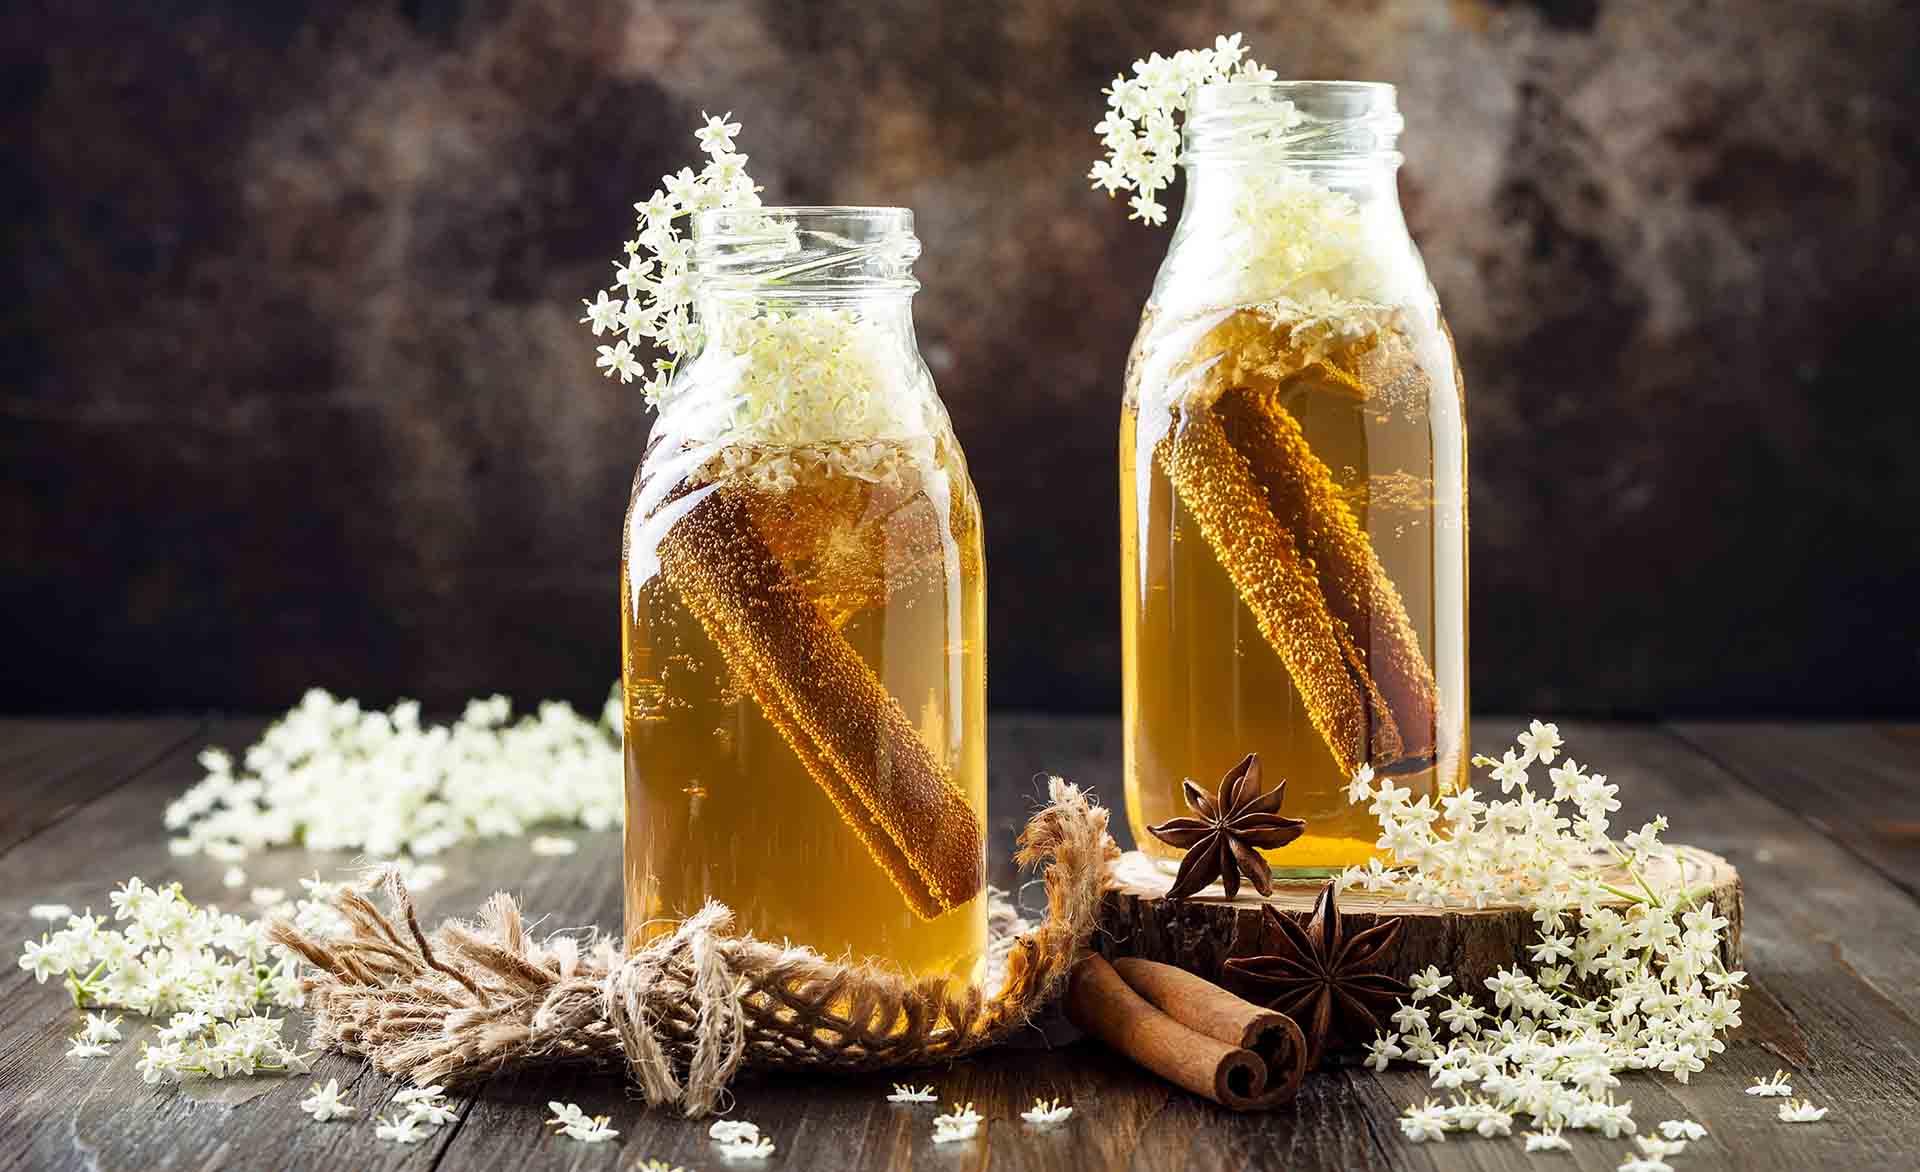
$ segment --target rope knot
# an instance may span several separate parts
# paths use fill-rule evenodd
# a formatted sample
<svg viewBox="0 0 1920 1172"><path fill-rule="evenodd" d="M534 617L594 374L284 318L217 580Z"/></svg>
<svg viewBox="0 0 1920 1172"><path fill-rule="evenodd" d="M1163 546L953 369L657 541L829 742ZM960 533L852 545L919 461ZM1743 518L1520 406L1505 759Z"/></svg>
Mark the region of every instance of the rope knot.
<svg viewBox="0 0 1920 1172"><path fill-rule="evenodd" d="M620 1039L630 1067L650 1106L679 1102L690 1119L710 1113L745 1056L746 1017L741 1004L740 984L718 939L731 923L731 911L711 900L695 915L686 920L672 933L634 952L608 974L604 983L601 1012ZM665 1025L676 1009L691 1006L693 1017L690 1057L683 1084L669 1056Z"/></svg>

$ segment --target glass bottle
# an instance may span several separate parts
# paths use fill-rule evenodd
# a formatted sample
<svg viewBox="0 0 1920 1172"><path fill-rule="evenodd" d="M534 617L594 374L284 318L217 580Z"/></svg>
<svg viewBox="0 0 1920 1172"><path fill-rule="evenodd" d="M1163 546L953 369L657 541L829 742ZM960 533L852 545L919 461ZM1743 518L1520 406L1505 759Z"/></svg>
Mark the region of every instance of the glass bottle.
<svg viewBox="0 0 1920 1172"><path fill-rule="evenodd" d="M1144 850L1166 861L1178 856L1144 828L1183 813L1182 779L1211 788L1246 752L1260 753L1266 785L1287 781L1284 814L1308 820L1300 839L1267 855L1279 874L1324 874L1374 856L1378 824L1343 791L1363 765L1434 801L1463 784L1467 738L1467 557L1464 393L1449 333L1398 204L1396 139L1402 125L1391 86L1346 82L1219 83L1198 91L1184 129L1185 203L1130 355L1121 430L1125 786L1131 829Z"/></svg>
<svg viewBox="0 0 1920 1172"><path fill-rule="evenodd" d="M731 907L737 928L838 956L886 961L911 974L976 976L986 954L984 581L980 509L964 460L915 339L911 309L918 244L907 208L822 207L703 211L692 224L694 321L704 340L672 378L634 482L623 545L621 597L626 748L626 935L640 944L713 898Z"/></svg>

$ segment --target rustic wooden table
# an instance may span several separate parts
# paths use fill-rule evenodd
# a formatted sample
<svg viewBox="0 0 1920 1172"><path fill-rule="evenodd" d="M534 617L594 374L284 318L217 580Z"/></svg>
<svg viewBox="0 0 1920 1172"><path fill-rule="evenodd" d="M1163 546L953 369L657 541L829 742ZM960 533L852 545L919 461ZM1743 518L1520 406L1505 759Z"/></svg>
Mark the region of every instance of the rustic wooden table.
<svg viewBox="0 0 1920 1172"><path fill-rule="evenodd" d="M1747 881L1745 939L1752 986L1729 1050L1689 1085L1630 1075L1623 1090L1643 1128L1666 1118L1694 1117L1713 1133L1676 1160L1688 1171L1920 1168L1920 903L1920 726L1751 724L1657 725L1561 721L1576 755L1622 783L1627 826L1658 810L1670 816L1673 836L1730 858ZM884 1103L888 1078L781 1078L738 1087L739 1113L758 1122L780 1145L768 1168L1099 1169L1613 1168L1627 1155L1625 1142L1576 1135L1572 1156L1524 1157L1516 1140L1408 1144L1394 1122L1400 1109L1429 1093L1418 1071L1341 1068L1313 1075L1293 1109L1238 1117L1168 1087L1087 1042L1051 1045L1034 1043L925 1073L947 1100L974 1101L991 1121L978 1142L934 1148L926 1109ZM309 1080L264 1078L180 1089L144 1087L135 1071L137 1044L88 1062L63 1056L77 1017L60 990L7 963L0 972L0 1169L292 1168L629 1169L649 1158L706 1170L719 1167L701 1125L643 1111L613 1075L499 1079L459 1104L460 1118L415 1147L378 1141L367 1121L399 1087L338 1054L318 1057L314 1075L346 1083L362 1113L354 1124L315 1124L295 1108ZM160 819L165 801L199 776L193 757L208 742L244 747L262 728L259 720L0 720L0 938L9 950L40 928L26 913L37 902L103 907L110 886L128 875L184 881L192 898L220 901L219 865L168 856ZM449 878L422 895L426 914L468 913L497 886L510 886L554 925L620 923L618 834L579 834L584 849L567 858L531 856L524 840L483 844L448 857ZM1036 772L1060 771L1119 803L1118 722L1000 716L994 721L992 803L996 854L1003 856L1032 799ZM1791 1069L1796 1090L1833 1109L1825 1123L1787 1126L1741 1089L1778 1066ZM551 1138L541 1125L549 1098L612 1114L620 1142L594 1147ZM290 850L248 862L252 882L281 884L348 859ZM1036 1095L1059 1096L1078 1108L1066 1127L1042 1134L1015 1118ZM1488 747L1517 723L1490 718L1477 725Z"/></svg>

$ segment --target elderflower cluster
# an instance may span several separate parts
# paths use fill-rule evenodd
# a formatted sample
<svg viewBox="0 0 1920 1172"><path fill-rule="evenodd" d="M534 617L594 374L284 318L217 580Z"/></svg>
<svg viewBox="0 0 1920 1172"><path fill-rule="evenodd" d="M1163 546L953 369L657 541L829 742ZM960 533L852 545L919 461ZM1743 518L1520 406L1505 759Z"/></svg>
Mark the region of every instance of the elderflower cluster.
<svg viewBox="0 0 1920 1172"><path fill-rule="evenodd" d="M1663 1071L1684 1083L1725 1047L1720 1035L1738 1025L1744 972L1726 970L1719 953L1729 922L1696 889L1656 889L1646 878L1647 863L1671 851L1658 841L1666 821L1659 818L1616 840L1609 834L1619 788L1567 758L1550 770L1551 792L1543 796L1532 789L1531 769L1564 758L1556 726L1535 721L1501 759L1475 758L1508 797L1485 802L1471 786L1435 804L1362 768L1348 789L1351 802L1368 804L1382 827L1378 844L1402 866L1384 869L1377 860L1343 874L1340 883L1434 905L1520 904L1531 908L1539 937L1529 950L1532 972L1516 964L1486 980L1484 990L1449 989L1453 979L1432 968L1413 977L1411 994L1369 1049L1369 1062L1381 1070L1395 1058L1423 1063L1435 1089L1456 1092L1449 1106L1430 1102L1408 1111L1401 1124L1412 1139L1434 1139L1451 1130L1503 1136L1523 1114L1543 1136L1568 1128L1596 1130L1613 1139L1636 1130L1629 1102L1615 1101L1622 1070Z"/></svg>
<svg viewBox="0 0 1920 1172"><path fill-rule="evenodd" d="M514 721L505 697L471 701L458 721L446 726L422 724L417 703L407 701L386 712L368 711L316 688L263 735L237 763L224 751L209 748L199 759L207 775L168 806L164 823L179 835L169 844L177 855L203 854L230 864L257 850L299 842L311 849L359 851L376 859L433 855L463 840L524 834L531 825L565 822L599 830L618 824L621 814L620 710L616 692L596 724L561 702L542 703L536 715Z"/></svg>
<svg viewBox="0 0 1920 1172"><path fill-rule="evenodd" d="M1133 76L1119 75L1106 90L1109 111L1095 127L1106 153L1087 175L1093 187L1112 195L1131 190L1129 217L1153 226L1165 223L1166 210L1155 194L1170 185L1180 163L1181 133L1177 118L1188 109L1201 86L1224 82L1272 82L1275 73L1246 58L1240 34L1216 37L1213 49L1180 50L1169 59L1157 53L1133 63Z"/></svg>
<svg viewBox="0 0 1920 1172"><path fill-rule="evenodd" d="M1259 124L1246 138L1267 148L1266 165L1245 169L1195 209L1205 226L1206 248L1179 253L1180 285L1205 298L1208 306L1257 305L1271 318L1325 331L1329 322L1348 333L1376 328L1398 302L1421 291L1403 259L1384 249L1355 199L1286 162L1284 146L1292 138L1309 136L1323 127L1291 102L1256 91L1247 96ZM1275 73L1245 58L1239 35L1217 37L1213 49L1194 49L1134 62L1132 77L1118 76L1106 91L1109 110L1095 128L1106 154L1087 175L1093 187L1113 195L1129 191L1130 217L1154 226L1165 222L1166 208L1160 197L1183 161L1181 124L1202 88L1222 84L1272 82Z"/></svg>
<svg viewBox="0 0 1920 1172"><path fill-rule="evenodd" d="M90 912L69 917L66 928L25 942L18 963L41 983L60 975L76 1005L117 1007L145 1017L168 1019L152 1042L144 1043L139 1069L146 1083L179 1082L191 1078L224 1078L265 1072L302 1073L307 1062L282 1036L283 1019L260 1014L261 1007L297 1008L302 1002L295 956L268 940L266 922L191 904L176 884L154 888L135 876L111 893L112 922ZM316 878L306 882L308 899L277 904L272 910L311 932L332 932L343 926L329 901L339 888ZM91 1013L71 1052L75 1057L96 1057L119 1038L119 1019Z"/></svg>
<svg viewBox="0 0 1920 1172"><path fill-rule="evenodd" d="M606 375L630 382L646 373L641 351L651 345L664 352L643 387L649 405L675 414L666 432L713 448L707 477L743 472L771 491L791 489L801 466L812 464L871 482L895 481L905 463L926 458L931 436L945 430L945 421L911 341L894 326L857 308L818 306L776 309L767 297L751 296L695 307L692 246L678 222L700 210L760 208L759 189L745 171L747 157L733 150L740 124L709 116L696 136L709 159L701 173L684 167L647 200L635 205L638 227L615 263L615 286L598 292L581 320L597 336L611 332L618 340L598 347L598 365ZM802 253L798 226L790 218L768 214L731 227L762 261L773 262ZM910 237L846 248L847 259L910 264L914 244ZM689 378L688 359L702 350L717 357L701 366L710 374Z"/></svg>
<svg viewBox="0 0 1920 1172"><path fill-rule="evenodd" d="M746 172L747 156L733 150L740 123L703 114L704 123L695 133L707 161L697 175L690 167L662 178L662 187L633 207L637 215L636 236L625 243L622 256L614 260L615 286L600 290L595 300L583 302L587 312L581 320L597 337L610 332L618 341L598 347L597 364L609 378L617 376L625 384L645 375L645 362L635 349L655 345L669 356L655 362L653 375L644 379L644 394L651 405L663 399L677 362L699 346L700 333L692 312L691 244L676 223L698 211L722 208L756 208L760 189Z"/></svg>

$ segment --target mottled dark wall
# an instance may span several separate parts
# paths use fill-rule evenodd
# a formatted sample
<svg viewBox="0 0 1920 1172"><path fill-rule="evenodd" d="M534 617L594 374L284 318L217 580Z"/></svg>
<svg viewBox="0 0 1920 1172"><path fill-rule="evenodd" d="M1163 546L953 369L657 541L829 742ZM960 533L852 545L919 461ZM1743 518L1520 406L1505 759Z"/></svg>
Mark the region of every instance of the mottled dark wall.
<svg viewBox="0 0 1920 1172"><path fill-rule="evenodd" d="M1409 122L1402 192L1459 341L1472 403L1474 699L1482 710L1920 712L1920 392L1912 373L1920 320L1920 217L1915 214L1920 21L1900 0L1660 2L943 3L547 0L186 4L67 0L8 4L0 18L7 282L0 326L0 709L277 706L313 682L383 701L405 693L443 704L482 690L594 699L616 671L615 580L619 515L648 424L636 396L596 377L576 300L605 281L633 201L690 158L697 113L732 109L770 201L911 204L925 242L920 334L972 461L989 520L992 698L999 705L1112 709L1118 702L1115 422L1124 352L1165 240L1084 187L1103 82L1137 56L1237 31L1281 74L1395 81Z"/></svg>

